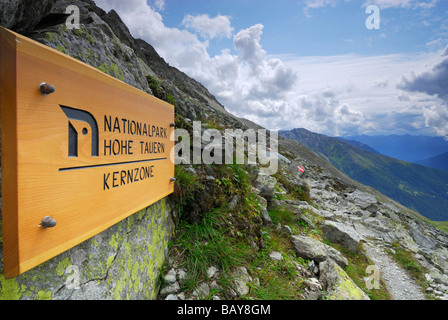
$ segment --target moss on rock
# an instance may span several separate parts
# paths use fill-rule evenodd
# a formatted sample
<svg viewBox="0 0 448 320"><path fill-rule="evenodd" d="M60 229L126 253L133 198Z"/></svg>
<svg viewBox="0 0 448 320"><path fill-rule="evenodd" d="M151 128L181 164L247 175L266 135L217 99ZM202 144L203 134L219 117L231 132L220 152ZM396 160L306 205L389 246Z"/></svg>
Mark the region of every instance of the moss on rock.
<svg viewBox="0 0 448 320"><path fill-rule="evenodd" d="M164 199L118 223L109 229L14 279L5 279L3 272L3 257L0 262L0 300L22 300L26 299L43 300L57 299L84 300L93 299L97 300L128 299L139 300L155 298L157 296L159 272L165 259L169 242L173 233L174 227L171 204Z"/></svg>

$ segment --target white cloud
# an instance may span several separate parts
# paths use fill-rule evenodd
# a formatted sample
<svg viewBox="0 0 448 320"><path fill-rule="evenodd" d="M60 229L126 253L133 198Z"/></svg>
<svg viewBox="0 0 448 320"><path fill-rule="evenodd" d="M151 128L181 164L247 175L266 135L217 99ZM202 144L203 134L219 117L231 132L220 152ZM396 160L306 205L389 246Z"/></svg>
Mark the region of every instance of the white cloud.
<svg viewBox="0 0 448 320"><path fill-rule="evenodd" d="M409 79L409 77L404 77L402 83L398 86L405 90L413 92L423 92L429 95L435 95L448 102L448 45L443 51L439 62L436 63L432 69L416 75L414 71Z"/></svg>
<svg viewBox="0 0 448 320"><path fill-rule="evenodd" d="M134 37L141 38L154 46L158 53L171 64L177 67L184 66L188 66L193 70L201 67L203 62L209 60L209 56L207 52L208 41L201 42L196 35L191 33L187 30L183 30L176 28L170 28L165 26L162 15L146 3L146 0L130 0L126 1L118 0L96 0L97 4L105 10L115 9L129 29Z"/></svg>
<svg viewBox="0 0 448 320"><path fill-rule="evenodd" d="M165 0L155 0L155 6L158 10L163 11L165 8Z"/></svg>
<svg viewBox="0 0 448 320"><path fill-rule="evenodd" d="M189 29L170 28L165 25L161 14L147 4L146 0L96 0L106 11L114 7L135 37L139 37L150 43L169 64L178 68L207 87L228 110L237 116L244 117L270 129L289 129L301 127L309 130L334 136L338 135L371 132L394 133L409 130L416 132L428 131L430 126L442 135L447 130L438 119L446 119L446 113L436 98L429 97L425 92L407 90L397 87L403 81L403 74L410 80L409 70L413 70L415 74L424 74L440 61L440 56L433 54L401 54L377 56L365 56L349 55L318 57L302 57L291 55L270 56L263 48L262 41L264 25L257 24L239 31L233 36L234 54L229 48L212 57L208 51L209 41L215 37L232 35L230 18L215 20L223 22L208 34L205 26L221 16L210 18L206 16L186 16L183 25ZM334 3L334 1L307 1L310 6L316 8ZM195 33L202 33L202 40Z"/></svg>
<svg viewBox="0 0 448 320"><path fill-rule="evenodd" d="M369 0L363 5L367 6L368 5L376 5L380 7L381 9L396 8L419 8L428 9L433 7L441 0L428 0L424 1L418 0Z"/></svg>
<svg viewBox="0 0 448 320"><path fill-rule="evenodd" d="M311 17L311 9L317 9L329 6L334 7L336 6L339 1L340 0L305 0L304 3L303 11L306 17Z"/></svg>
<svg viewBox="0 0 448 320"><path fill-rule="evenodd" d="M366 0L363 6L366 7L370 5L376 5L382 9L396 8L413 9L417 8L428 9L435 7L440 0L381 0ZM340 3L345 2L349 2L352 0L303 0L303 6L304 14L308 17L312 16L310 15L311 9L318 9L326 7L336 7ZM302 4L302 1L299 3Z"/></svg>
<svg viewBox="0 0 448 320"><path fill-rule="evenodd" d="M308 8L319 8L328 6L332 6L334 7L337 3L339 1L335 0L306 0L305 3L305 7Z"/></svg>
<svg viewBox="0 0 448 320"><path fill-rule="evenodd" d="M219 38L231 38L234 28L231 26L230 17L226 16L219 15L213 18L211 18L206 14L195 16L188 14L183 19L182 23L186 28L194 31L200 34L204 38L210 39Z"/></svg>
<svg viewBox="0 0 448 320"><path fill-rule="evenodd" d="M430 70L426 70L420 73L412 72L410 76L403 77L402 81L397 87L410 93L416 92L425 94L429 96L434 96L440 99L440 102L426 107L423 112L427 127L434 128L437 132L437 134L448 137L448 45L442 52L439 59Z"/></svg>
<svg viewBox="0 0 448 320"><path fill-rule="evenodd" d="M448 137L448 105L434 105L429 107L424 110L425 123L427 127L434 128L437 132L438 135Z"/></svg>

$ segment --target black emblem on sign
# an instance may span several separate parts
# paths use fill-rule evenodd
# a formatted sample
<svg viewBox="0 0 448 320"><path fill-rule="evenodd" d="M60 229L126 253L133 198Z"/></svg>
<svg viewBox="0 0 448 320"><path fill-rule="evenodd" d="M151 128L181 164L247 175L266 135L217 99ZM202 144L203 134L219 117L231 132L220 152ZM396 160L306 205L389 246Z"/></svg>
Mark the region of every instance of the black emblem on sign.
<svg viewBox="0 0 448 320"><path fill-rule="evenodd" d="M88 134L90 127L91 137L92 138L91 145L91 154L93 158L99 156L99 134L98 125L96 120L93 115L86 111L60 105L61 108L69 120L75 120L85 122L88 126L84 127L81 132L84 136ZM78 157L78 144L79 134L71 122L69 121L68 126L69 135L68 142L68 153L69 157Z"/></svg>

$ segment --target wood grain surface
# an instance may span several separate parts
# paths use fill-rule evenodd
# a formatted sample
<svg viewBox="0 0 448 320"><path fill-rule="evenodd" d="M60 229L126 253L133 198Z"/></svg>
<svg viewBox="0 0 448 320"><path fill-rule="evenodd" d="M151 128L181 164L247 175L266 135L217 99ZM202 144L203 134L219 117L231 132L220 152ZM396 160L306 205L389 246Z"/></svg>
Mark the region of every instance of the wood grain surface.
<svg viewBox="0 0 448 320"><path fill-rule="evenodd" d="M170 179L174 174L174 165L170 159L170 153L174 143L170 139L174 117L173 106L48 47L5 29L0 28L1 121L3 228L5 278L15 277L84 241L172 193L174 186ZM46 215L58 222L54 228L44 228L39 224ZM47 83L55 87L55 92L44 96L39 89L40 83Z"/></svg>

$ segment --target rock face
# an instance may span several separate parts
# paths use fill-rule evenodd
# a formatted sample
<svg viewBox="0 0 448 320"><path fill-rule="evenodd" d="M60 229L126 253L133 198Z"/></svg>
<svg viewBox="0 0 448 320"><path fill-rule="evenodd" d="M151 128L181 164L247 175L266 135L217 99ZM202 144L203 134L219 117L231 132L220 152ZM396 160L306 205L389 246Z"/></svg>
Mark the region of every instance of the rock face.
<svg viewBox="0 0 448 320"><path fill-rule="evenodd" d="M360 209L369 211L371 213L376 213L377 209L377 204L378 202L375 197L367 193L356 190L355 192L347 194L346 196L347 200L348 200L354 203Z"/></svg>
<svg viewBox="0 0 448 320"><path fill-rule="evenodd" d="M56 0L45 0L37 1L17 0L13 1L9 0L0 0L0 8L2 9L0 12L0 24L7 28L22 34L26 34L33 30L38 24L48 13L56 2Z"/></svg>

